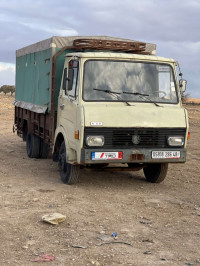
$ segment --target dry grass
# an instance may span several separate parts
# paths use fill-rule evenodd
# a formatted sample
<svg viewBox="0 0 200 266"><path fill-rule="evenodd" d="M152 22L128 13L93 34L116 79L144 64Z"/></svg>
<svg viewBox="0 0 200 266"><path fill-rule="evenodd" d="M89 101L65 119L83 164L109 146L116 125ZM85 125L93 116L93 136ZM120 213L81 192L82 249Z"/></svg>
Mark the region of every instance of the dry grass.
<svg viewBox="0 0 200 266"><path fill-rule="evenodd" d="M186 98L185 100L184 98L184 103L185 103L188 104L186 103L193 104L200 104L200 99L198 98Z"/></svg>

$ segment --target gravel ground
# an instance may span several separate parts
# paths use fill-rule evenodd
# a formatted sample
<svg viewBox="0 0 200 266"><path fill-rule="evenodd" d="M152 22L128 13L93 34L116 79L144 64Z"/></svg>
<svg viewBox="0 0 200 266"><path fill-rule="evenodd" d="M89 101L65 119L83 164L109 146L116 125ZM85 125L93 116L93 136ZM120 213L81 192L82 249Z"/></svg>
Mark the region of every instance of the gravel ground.
<svg viewBox="0 0 200 266"><path fill-rule="evenodd" d="M157 184L146 183L142 171L117 173L89 172L82 170L80 180L78 184L71 186L64 185L60 179L57 164L53 162L51 157L45 160L27 158L25 144L19 137L12 133L13 120L14 114L11 96L0 95L0 205L0 256L1 260L0 265L36 265L42 262L32 262L32 260L45 259L41 255L50 255L54 257L45 257L54 261L42 263L48 265L146 265L200 265L200 166L199 162L200 154L200 105L185 106L189 110L191 138L188 145L187 163L183 164L170 164L167 177L163 183ZM43 215L57 212L66 216L66 220L58 225L51 225L41 221ZM113 232L117 232L117 238L112 237Z"/></svg>

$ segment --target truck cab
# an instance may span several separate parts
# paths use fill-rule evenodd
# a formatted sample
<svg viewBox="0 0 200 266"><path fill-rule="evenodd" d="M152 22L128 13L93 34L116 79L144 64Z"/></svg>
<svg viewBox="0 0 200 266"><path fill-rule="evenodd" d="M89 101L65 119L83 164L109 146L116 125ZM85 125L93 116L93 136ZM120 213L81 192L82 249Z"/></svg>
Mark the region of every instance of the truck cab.
<svg viewBox="0 0 200 266"><path fill-rule="evenodd" d="M167 174L168 163L182 163L186 161L186 150L188 130L188 119L187 112L183 107L181 101L181 92L183 91L178 80L176 70L177 62L171 59L148 55L106 52L86 52L70 53L66 55L58 100L57 121L55 136L54 155L58 158L60 174L64 183L70 184L77 181L79 174L79 169L84 167L114 171L118 170L129 171L143 170L147 181L155 183L163 181Z"/></svg>

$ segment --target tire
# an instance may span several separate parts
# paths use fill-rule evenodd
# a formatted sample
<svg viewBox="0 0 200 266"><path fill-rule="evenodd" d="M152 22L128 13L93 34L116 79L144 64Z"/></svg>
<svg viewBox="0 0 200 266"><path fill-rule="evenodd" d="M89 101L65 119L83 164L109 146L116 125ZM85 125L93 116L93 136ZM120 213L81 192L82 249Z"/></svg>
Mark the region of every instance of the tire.
<svg viewBox="0 0 200 266"><path fill-rule="evenodd" d="M66 162L66 151L65 142L63 141L60 148L59 153L59 158L58 162L59 170L62 182L69 185L77 183L79 176L80 170L80 166L78 165L72 165Z"/></svg>
<svg viewBox="0 0 200 266"><path fill-rule="evenodd" d="M37 136L33 134L28 133L27 135L26 144L27 154L29 158L39 158L40 156L40 138Z"/></svg>
<svg viewBox="0 0 200 266"><path fill-rule="evenodd" d="M167 174L168 167L168 163L160 163L158 164L150 164L143 169L144 174L147 181L153 183L161 183L165 178Z"/></svg>
<svg viewBox="0 0 200 266"><path fill-rule="evenodd" d="M49 151L49 145L48 144L44 142L44 140L40 138L40 156L38 157L45 159L48 157Z"/></svg>
<svg viewBox="0 0 200 266"><path fill-rule="evenodd" d="M23 141L26 141L27 139L27 131L23 131L22 136Z"/></svg>

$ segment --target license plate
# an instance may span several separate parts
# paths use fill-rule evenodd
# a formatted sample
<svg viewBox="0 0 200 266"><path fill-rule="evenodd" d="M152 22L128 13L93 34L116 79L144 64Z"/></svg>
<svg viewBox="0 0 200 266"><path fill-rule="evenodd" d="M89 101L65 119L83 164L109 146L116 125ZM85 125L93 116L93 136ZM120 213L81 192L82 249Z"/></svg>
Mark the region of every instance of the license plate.
<svg viewBox="0 0 200 266"><path fill-rule="evenodd" d="M123 158L123 152L92 152L92 160L122 160Z"/></svg>
<svg viewBox="0 0 200 266"><path fill-rule="evenodd" d="M152 151L152 158L155 159L179 159L180 157L180 151Z"/></svg>

